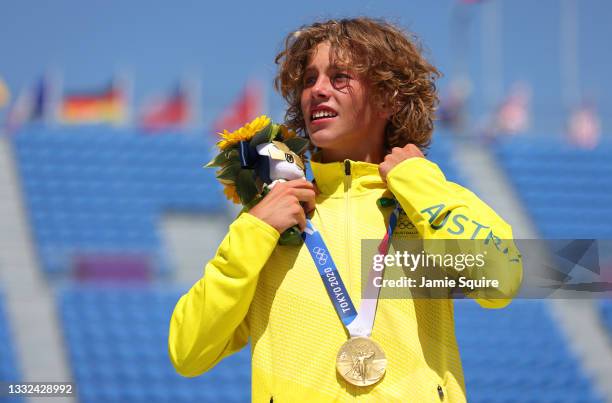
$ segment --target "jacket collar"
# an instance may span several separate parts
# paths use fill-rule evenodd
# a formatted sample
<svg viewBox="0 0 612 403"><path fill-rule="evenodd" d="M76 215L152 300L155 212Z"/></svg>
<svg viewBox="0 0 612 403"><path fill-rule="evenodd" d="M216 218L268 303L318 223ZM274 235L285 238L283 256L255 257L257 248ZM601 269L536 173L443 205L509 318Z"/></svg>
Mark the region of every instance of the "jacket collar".
<svg viewBox="0 0 612 403"><path fill-rule="evenodd" d="M321 194L330 197L344 197L348 192L353 196L363 194L374 189L385 189L386 187L380 176L378 169L378 164L359 161L346 160L342 162L338 162L324 163L318 162L316 156L310 162L310 166L317 186Z"/></svg>

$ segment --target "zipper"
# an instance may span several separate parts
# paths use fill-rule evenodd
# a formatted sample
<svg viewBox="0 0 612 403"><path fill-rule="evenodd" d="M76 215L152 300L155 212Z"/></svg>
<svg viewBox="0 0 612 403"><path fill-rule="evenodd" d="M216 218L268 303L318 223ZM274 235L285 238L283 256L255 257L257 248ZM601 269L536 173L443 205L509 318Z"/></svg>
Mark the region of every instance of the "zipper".
<svg viewBox="0 0 612 403"><path fill-rule="evenodd" d="M352 179L351 174L351 167L350 160L346 159L344 162L344 168L345 172L344 183L345 212L345 251L346 271L348 274L348 289L349 295L352 295L351 261L350 257L351 253L350 242L350 221L351 216L350 211L350 200L349 193ZM354 294L352 298L355 298Z"/></svg>

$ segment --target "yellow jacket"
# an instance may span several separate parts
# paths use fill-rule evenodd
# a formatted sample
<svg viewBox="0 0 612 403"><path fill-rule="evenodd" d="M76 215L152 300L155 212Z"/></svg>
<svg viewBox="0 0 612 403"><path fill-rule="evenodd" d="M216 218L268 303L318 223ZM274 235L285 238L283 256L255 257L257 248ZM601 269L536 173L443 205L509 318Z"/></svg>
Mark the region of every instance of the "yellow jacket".
<svg viewBox="0 0 612 403"><path fill-rule="evenodd" d="M239 350L251 340L252 368L252 398L253 402L345 401L460 402L466 399L462 367L454 333L453 304L450 299L380 299L371 337L384 349L388 362L386 375L376 384L365 388L349 385L336 372L335 363L338 349L349 337L334 309L307 248L277 245L279 234L273 227L245 212L232 223L214 258L206 265L203 276L177 303L170 323L169 356L180 375L191 377L202 374L228 355ZM326 164L311 162L311 168L320 192L312 222L321 233L334 259L354 304L358 309L361 296L361 239L382 239L392 208L376 206L378 198L395 196L406 213L404 225L398 225L393 238L442 238L512 239L512 228L472 193L459 185L447 181L437 165L422 158L411 158L399 164L389 172L387 185L382 181L376 164L348 161ZM519 287L522 272L520 262L509 272L510 281L498 292L510 299ZM485 307L503 307L509 299L478 299Z"/></svg>

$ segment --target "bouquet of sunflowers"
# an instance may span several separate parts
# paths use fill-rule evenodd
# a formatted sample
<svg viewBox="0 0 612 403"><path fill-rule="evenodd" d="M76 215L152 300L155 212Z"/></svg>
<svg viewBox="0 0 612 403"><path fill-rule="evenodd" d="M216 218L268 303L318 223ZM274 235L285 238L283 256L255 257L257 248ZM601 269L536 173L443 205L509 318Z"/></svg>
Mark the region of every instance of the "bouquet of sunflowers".
<svg viewBox="0 0 612 403"><path fill-rule="evenodd" d="M302 137L298 137L294 131L288 129L285 125L272 123L268 116L262 115L234 132L224 131L220 133L221 139L217 144L220 152L206 167L218 167L217 178L223 186L226 197L236 203L240 203L248 210L260 201L276 183L305 177L304 154L309 144L308 140ZM302 241L300 232L297 227L293 227L282 233L278 243L283 244L299 245Z"/></svg>

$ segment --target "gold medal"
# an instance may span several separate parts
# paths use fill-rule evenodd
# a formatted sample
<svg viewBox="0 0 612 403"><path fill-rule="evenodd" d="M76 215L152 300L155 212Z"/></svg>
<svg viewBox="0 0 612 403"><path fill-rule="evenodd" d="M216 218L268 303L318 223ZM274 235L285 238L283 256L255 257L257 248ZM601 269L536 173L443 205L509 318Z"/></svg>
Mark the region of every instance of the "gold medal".
<svg viewBox="0 0 612 403"><path fill-rule="evenodd" d="M347 382L357 386L369 386L379 381L384 375L387 363L386 357L379 345L369 338L360 336L351 338L341 346L337 356L337 370Z"/></svg>

